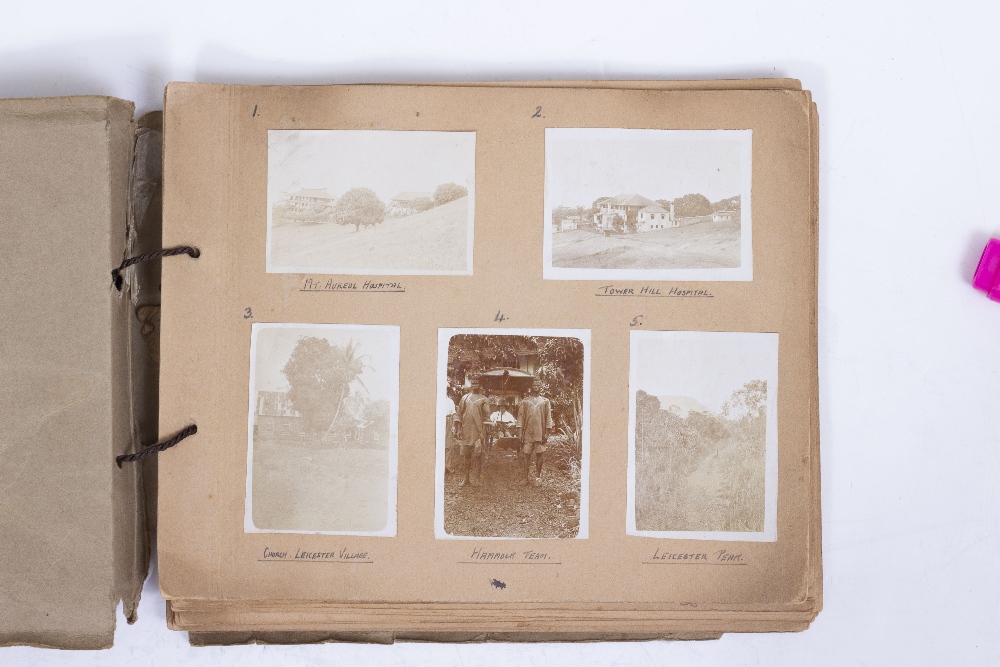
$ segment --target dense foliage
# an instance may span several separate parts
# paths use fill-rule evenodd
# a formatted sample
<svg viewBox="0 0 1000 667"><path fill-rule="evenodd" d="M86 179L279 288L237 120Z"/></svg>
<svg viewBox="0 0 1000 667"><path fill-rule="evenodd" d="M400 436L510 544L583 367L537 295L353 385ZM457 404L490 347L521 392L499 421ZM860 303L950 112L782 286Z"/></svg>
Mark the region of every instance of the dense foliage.
<svg viewBox="0 0 1000 667"><path fill-rule="evenodd" d="M578 458L581 445L584 350L582 342L578 338L564 337L460 334L451 337L449 358L453 359L448 369L449 394L457 403L464 391L462 387L467 375L471 376L496 368L518 368L518 353L538 353L537 376L541 382L539 393L550 400L557 434L564 436Z"/></svg>
<svg viewBox="0 0 1000 667"><path fill-rule="evenodd" d="M458 199L467 195L468 191L466 187L453 183L446 183L438 186L434 192L434 204L438 206Z"/></svg>
<svg viewBox="0 0 1000 667"><path fill-rule="evenodd" d="M557 224L569 217L574 215L579 216L584 216L585 212L582 206L575 207L559 206L552 211L552 222ZM592 214L585 217L589 220L592 219Z"/></svg>
<svg viewBox="0 0 1000 667"><path fill-rule="evenodd" d="M384 221L386 210L385 204L378 197L374 191L368 188L352 188L336 201L334 208L334 218L338 224L349 225L354 225L358 232L363 225L367 227L376 225Z"/></svg>
<svg viewBox="0 0 1000 667"><path fill-rule="evenodd" d="M766 410L766 381L751 381L734 392L719 414L691 411L684 417L671 410L661 408L659 399L640 390L636 394L636 526L641 530L681 530L757 532L763 530Z"/></svg>
<svg viewBox="0 0 1000 667"><path fill-rule="evenodd" d="M428 210L432 208L436 205L433 199L429 197L420 197L412 202L412 206L416 211L421 212Z"/></svg>
<svg viewBox="0 0 1000 667"><path fill-rule="evenodd" d="M384 400L372 401L366 395L359 379L366 367L363 356L358 355L358 345L352 341L343 346L334 345L324 338L308 336L299 339L282 371L289 384L287 395L294 409L301 415L303 427L307 433L323 436L338 435L334 440L343 440L351 430L369 428L387 438L389 426L389 403ZM354 384L361 385L361 391L351 392Z"/></svg>
<svg viewBox="0 0 1000 667"><path fill-rule="evenodd" d="M741 207L741 198L739 194L713 203L712 206L713 211L730 210L739 211Z"/></svg>
<svg viewBox="0 0 1000 667"><path fill-rule="evenodd" d="M710 215L713 211L712 205L708 198L701 194L688 194L673 200L676 217L692 217Z"/></svg>

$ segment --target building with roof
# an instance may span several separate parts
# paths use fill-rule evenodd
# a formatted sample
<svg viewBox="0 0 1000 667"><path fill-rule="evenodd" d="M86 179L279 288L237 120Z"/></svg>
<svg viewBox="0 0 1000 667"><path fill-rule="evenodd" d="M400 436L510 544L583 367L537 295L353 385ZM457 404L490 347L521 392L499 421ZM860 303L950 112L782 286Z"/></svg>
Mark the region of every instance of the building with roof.
<svg viewBox="0 0 1000 667"><path fill-rule="evenodd" d="M319 215L332 212L333 207L337 200L325 188L309 189L303 188L285 197L284 205L296 216Z"/></svg>
<svg viewBox="0 0 1000 667"><path fill-rule="evenodd" d="M433 193L429 192L407 191L403 191L394 196L391 200L387 209L386 214L391 217L402 217L415 214L433 206ZM428 200L432 206L426 205Z"/></svg>
<svg viewBox="0 0 1000 667"><path fill-rule="evenodd" d="M638 211L636 229L637 232L643 232L656 230L674 226L673 203L670 212L660 204L655 204L643 208Z"/></svg>
<svg viewBox="0 0 1000 667"><path fill-rule="evenodd" d="M739 211L731 210L722 210L712 213L712 219L715 222L721 222L738 220L739 215Z"/></svg>
<svg viewBox="0 0 1000 667"><path fill-rule="evenodd" d="M576 215L571 215L561 220L558 224L556 231L570 231L578 229L582 222L582 216Z"/></svg>
<svg viewBox="0 0 1000 667"><path fill-rule="evenodd" d="M302 423L301 415L293 408L286 392L276 391L258 390L257 396L254 425L255 435L292 436L299 436L302 432Z"/></svg>
<svg viewBox="0 0 1000 667"><path fill-rule="evenodd" d="M640 232L676 226L672 203L669 211L655 201L638 194L630 194L622 194L599 201L598 210L594 215L594 225L600 231L614 231L616 227L615 223L616 219L622 221L626 230L633 229Z"/></svg>

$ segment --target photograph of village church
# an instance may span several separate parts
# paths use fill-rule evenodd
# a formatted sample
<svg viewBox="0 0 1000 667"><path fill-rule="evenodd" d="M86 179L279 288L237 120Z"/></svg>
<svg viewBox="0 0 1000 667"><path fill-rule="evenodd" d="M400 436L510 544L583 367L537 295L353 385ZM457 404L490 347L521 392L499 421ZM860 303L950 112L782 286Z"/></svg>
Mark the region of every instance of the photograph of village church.
<svg viewBox="0 0 1000 667"><path fill-rule="evenodd" d="M268 185L267 272L406 275L417 274L472 274L475 155L475 132L378 131L374 130L271 130L268 134Z"/></svg>
<svg viewBox="0 0 1000 667"><path fill-rule="evenodd" d="M306 532L363 535L395 535L399 350L399 327L382 326L255 324L252 331L248 466L245 530L249 532Z"/></svg>
<svg viewBox="0 0 1000 667"><path fill-rule="evenodd" d="M633 331L631 335L629 466L627 533L644 536L767 541L775 540L777 453L777 417L776 402L778 335L767 333L673 332Z"/></svg>
<svg viewBox="0 0 1000 667"><path fill-rule="evenodd" d="M436 534L438 538L586 538L587 472L589 453L587 394L587 350L589 332L576 330L442 329L439 334L446 351L439 364L438 475L436 487Z"/></svg>
<svg viewBox="0 0 1000 667"><path fill-rule="evenodd" d="M564 279L687 279L746 280L752 278L750 203L750 132L721 130L697 131L551 128L546 131L545 250L545 277Z"/></svg>

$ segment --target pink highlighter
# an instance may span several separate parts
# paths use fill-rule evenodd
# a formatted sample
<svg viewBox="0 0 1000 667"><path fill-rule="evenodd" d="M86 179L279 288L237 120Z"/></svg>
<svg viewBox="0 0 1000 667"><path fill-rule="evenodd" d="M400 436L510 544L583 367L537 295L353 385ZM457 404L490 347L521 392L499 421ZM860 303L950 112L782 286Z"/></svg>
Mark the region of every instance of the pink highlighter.
<svg viewBox="0 0 1000 667"><path fill-rule="evenodd" d="M975 288L985 292L991 300L1000 302L1000 239L990 239L986 245L973 278L973 284Z"/></svg>

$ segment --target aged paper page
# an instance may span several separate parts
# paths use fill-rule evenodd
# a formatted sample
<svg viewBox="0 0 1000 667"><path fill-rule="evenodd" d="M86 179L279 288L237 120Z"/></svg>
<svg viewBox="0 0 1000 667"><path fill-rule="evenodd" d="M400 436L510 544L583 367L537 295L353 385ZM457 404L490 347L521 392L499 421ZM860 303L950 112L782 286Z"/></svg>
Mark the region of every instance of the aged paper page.
<svg viewBox="0 0 1000 667"><path fill-rule="evenodd" d="M199 436L161 461L160 568L167 599L290 603L481 604L491 608L628 609L688 614L692 609L811 613L818 553L815 504L815 247L811 101L795 90L683 91L387 86L273 88L176 85L167 88L164 244L196 244L203 256L164 265L161 426L198 423ZM345 390L347 398L306 407L287 371L307 354L341 355L378 369L398 358L398 412L383 388ZM660 332L693 332L706 358L722 359L706 383L694 367L669 381L629 387L638 335L671 347L640 354L690 354ZM465 416L457 440L495 446L465 488L463 451L449 463L449 400ZM525 423L554 413L536 444L551 441L539 483L518 484L536 473L537 451L524 458ZM396 212L377 225L329 223L326 210L363 211L377 200ZM686 432L691 452L683 462L641 449L658 428L668 440ZM398 329L398 342L367 344L361 332L340 341L331 327ZM251 347L268 325L288 326L296 337ZM434 183L459 185L457 198L436 202ZM374 508L377 496L386 508L370 516L322 508ZM654 481L662 477L684 485L685 493L664 493ZM701 193L715 209L699 210L688 195ZM720 490L739 484L747 491L740 501ZM388 429L378 428L380 404L389 408ZM488 421L488 438L464 426ZM471 134L475 177L466 169ZM734 352L732 364L706 344ZM576 450L560 458L560 444L570 441ZM671 251L646 247L659 237ZM435 265L435 253L460 263ZM348 431L343 411L358 413ZM746 470L742 483L726 471ZM647 152L619 150L632 142ZM744 503L727 515L720 506Z"/></svg>

